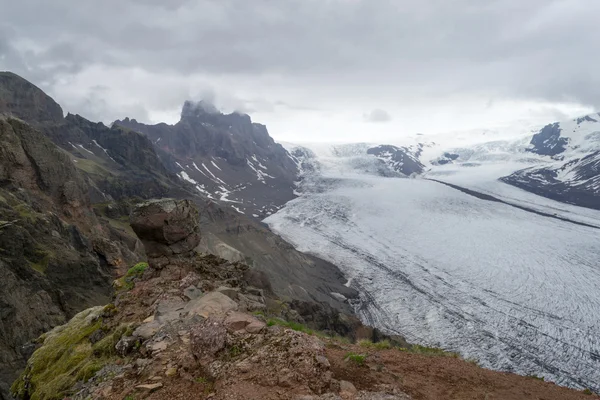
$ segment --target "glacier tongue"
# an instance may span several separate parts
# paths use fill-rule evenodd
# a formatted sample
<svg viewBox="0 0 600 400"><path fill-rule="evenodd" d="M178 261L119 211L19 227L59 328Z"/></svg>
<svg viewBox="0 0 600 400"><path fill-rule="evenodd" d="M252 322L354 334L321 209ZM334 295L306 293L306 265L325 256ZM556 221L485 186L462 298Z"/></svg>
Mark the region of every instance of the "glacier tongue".
<svg viewBox="0 0 600 400"><path fill-rule="evenodd" d="M486 201L441 184L423 179L394 178L379 176L353 155L334 155L321 152L313 163L319 166L308 170L299 186L302 195L265 220L272 229L301 250L315 254L339 266L355 288L362 292L362 303L358 311L365 321L418 343L439 346L459 352L466 358L475 358L485 367L544 377L559 384L600 390L600 264L600 230L538 215L497 202ZM492 192L510 186L496 181L496 175L485 188ZM600 213L591 215L592 210L583 210L580 220L600 220ZM569 206L569 214L577 214L577 207ZM548 207L542 200L538 208ZM529 205L534 196L526 198ZM516 195L511 201L521 201Z"/></svg>

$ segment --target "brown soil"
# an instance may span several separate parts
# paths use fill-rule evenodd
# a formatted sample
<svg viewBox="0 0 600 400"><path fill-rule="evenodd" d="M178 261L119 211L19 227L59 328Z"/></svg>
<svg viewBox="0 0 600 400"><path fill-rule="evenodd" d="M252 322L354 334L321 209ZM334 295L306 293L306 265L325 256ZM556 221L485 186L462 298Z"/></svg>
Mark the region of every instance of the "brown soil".
<svg viewBox="0 0 600 400"><path fill-rule="evenodd" d="M411 396L415 400L449 400L453 399L468 400L511 400L522 399L549 400L596 399L600 397L569 389L531 377L524 377L519 375L488 370L458 358L450 357L415 354L395 349L383 350L368 350L352 344L342 346L329 346L327 353L334 379L351 381L358 390L369 390L382 385L394 386ZM345 360L347 352L359 354L367 354L364 365L360 366Z"/></svg>

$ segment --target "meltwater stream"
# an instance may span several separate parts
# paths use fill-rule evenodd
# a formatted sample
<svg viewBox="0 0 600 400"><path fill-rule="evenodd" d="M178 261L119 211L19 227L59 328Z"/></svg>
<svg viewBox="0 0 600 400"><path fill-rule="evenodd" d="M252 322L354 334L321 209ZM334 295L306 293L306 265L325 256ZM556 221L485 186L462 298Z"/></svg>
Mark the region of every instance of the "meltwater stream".
<svg viewBox="0 0 600 400"><path fill-rule="evenodd" d="M265 220L272 229L303 251L310 252L338 265L362 295L361 317L367 322L388 331L403 335L411 342L438 346L458 352L465 358L474 358L484 367L543 377L562 385L600 390L600 230L533 213L498 202L484 200L439 183L422 179L387 178L364 172L364 165L352 158L332 157L319 159L319 167L301 185L302 195ZM588 221L590 210L584 210Z"/></svg>

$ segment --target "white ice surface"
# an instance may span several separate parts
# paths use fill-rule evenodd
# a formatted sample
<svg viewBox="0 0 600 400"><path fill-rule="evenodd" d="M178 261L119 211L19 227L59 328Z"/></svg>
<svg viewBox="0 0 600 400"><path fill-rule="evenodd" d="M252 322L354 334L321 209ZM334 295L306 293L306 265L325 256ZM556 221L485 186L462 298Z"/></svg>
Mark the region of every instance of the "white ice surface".
<svg viewBox="0 0 600 400"><path fill-rule="evenodd" d="M338 265L354 287L362 293L361 317L367 322L418 343L440 346L477 360L485 367L537 375L564 385L600 390L600 230L542 216L500 203L482 200L441 184L423 179L382 178L356 170L353 166L365 164L354 157L334 157L318 148L320 167L316 175L305 178L300 188L302 195L265 220L271 228L302 251L310 252ZM426 176L488 193L509 202L552 213L563 213L570 219L600 225L600 213L547 200L497 181L498 177L523 166L500 161L477 167L451 166L431 170Z"/></svg>

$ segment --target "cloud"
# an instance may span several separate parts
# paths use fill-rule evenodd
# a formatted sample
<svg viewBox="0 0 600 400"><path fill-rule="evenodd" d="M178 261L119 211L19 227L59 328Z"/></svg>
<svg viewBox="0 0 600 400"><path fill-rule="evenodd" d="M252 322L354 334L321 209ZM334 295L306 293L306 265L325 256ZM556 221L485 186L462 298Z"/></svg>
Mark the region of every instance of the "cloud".
<svg viewBox="0 0 600 400"><path fill-rule="evenodd" d="M375 109L368 113L363 115L364 120L367 122L379 123L388 122L392 119L390 115L387 111L380 109Z"/></svg>
<svg viewBox="0 0 600 400"><path fill-rule="evenodd" d="M422 109L452 102L461 110L467 104L489 101L492 112L501 101L555 103L575 103L600 109L600 75L595 72L600 60L595 16L600 12L600 3L583 0L493 0L482 2L467 0L396 0L291 0L287 1L181 0L170 2L152 0L85 2L70 0L23 0L4 3L0 17L0 69L9 69L29 79L72 107L84 106L91 87L100 84L111 87L102 94L105 104L96 114L101 119L112 119L122 106L133 107L142 103L149 116L177 114L187 96L204 86L212 86L220 99L242 99L235 108L262 113L278 113L277 101L295 106L286 110L299 113L326 110L339 113L350 107L356 116L376 102L401 120L399 110L417 107ZM456 124L465 117L456 115Z"/></svg>

